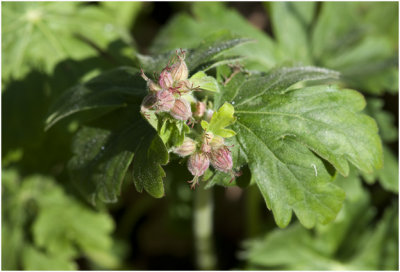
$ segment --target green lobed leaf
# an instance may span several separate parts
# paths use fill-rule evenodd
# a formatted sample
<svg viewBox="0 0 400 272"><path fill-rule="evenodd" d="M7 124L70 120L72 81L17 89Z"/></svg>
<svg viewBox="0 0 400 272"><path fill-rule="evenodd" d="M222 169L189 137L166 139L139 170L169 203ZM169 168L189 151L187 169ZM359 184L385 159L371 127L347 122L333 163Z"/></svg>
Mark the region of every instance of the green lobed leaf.
<svg viewBox="0 0 400 272"><path fill-rule="evenodd" d="M50 112L46 120L46 129L48 129L61 120L71 115L85 111L91 111L92 118L100 116L112 110L126 106L130 101L139 105L146 94L146 84L139 74L139 70L135 68L125 67L120 67L100 75L85 83L71 88L62 94L51 107Z"/></svg>
<svg viewBox="0 0 400 272"><path fill-rule="evenodd" d="M397 217L395 213L395 204L385 210L385 215L378 223L374 223L376 212L370 201L368 191L363 188L357 170L353 169L347 179L339 175L336 181L346 191L346 200L343 208L333 223L326 225L317 225L316 231L306 230L298 222L283 230L276 230L267 234L262 238L246 242L242 257L248 261L248 268L253 269L274 270L278 269L287 270L370 270L395 269L398 265L397 255L392 249L399 245L393 234L397 231L395 224Z"/></svg>
<svg viewBox="0 0 400 272"><path fill-rule="evenodd" d="M189 80L193 85L195 87L199 87L200 89L212 92L219 92L219 87L217 82L215 78L210 76L207 76L203 71L199 71L190 78Z"/></svg>
<svg viewBox="0 0 400 272"><path fill-rule="evenodd" d="M233 137L235 134L234 130L224 128L231 125L235 122L234 112L234 108L231 104L227 103L224 103L213 115L209 124L206 120L202 120L201 125L204 130L211 132L215 135L222 136L220 137L226 138Z"/></svg>
<svg viewBox="0 0 400 272"><path fill-rule="evenodd" d="M147 133L142 135L141 138L136 138L139 142L139 146L136 152L136 154L133 160L133 180L137 190L141 192L145 189L151 196L159 198L164 196L164 186L162 178L165 177L165 173L160 165L168 163L169 158L167 149L162 141L153 130L148 130Z"/></svg>
<svg viewBox="0 0 400 272"><path fill-rule="evenodd" d="M382 93L383 90L397 91L398 87L398 76L396 60L396 47L393 47L393 39L398 31L388 31L389 29L398 28L396 23L398 20L398 3L365 3L357 2L337 3L327 2L322 5L321 11L313 31L312 40L313 55L316 62L322 66L338 70L342 72L347 83L352 87L359 88L372 93ZM337 16L340 12L341 16Z"/></svg>
<svg viewBox="0 0 400 272"><path fill-rule="evenodd" d="M185 61L190 73L193 74L198 71L205 70L218 64L223 64L226 59L230 60L229 56L225 58L220 56L224 52L230 49L250 41L249 39L237 36L228 31L220 31L207 36L200 41L198 38L194 48L186 49L187 52ZM145 71L150 73L161 71L168 63L176 53L175 49L165 53L148 56L139 54L137 55L140 67ZM182 45L179 46L182 50Z"/></svg>
<svg viewBox="0 0 400 272"><path fill-rule="evenodd" d="M270 3L267 3L271 5L271 17L273 30L280 48L285 52L286 57L289 60L294 60L302 62L304 64L312 64L311 50L310 46L311 26L316 6L315 2L274 2Z"/></svg>
<svg viewBox="0 0 400 272"><path fill-rule="evenodd" d="M181 145L183 143L185 136L185 134L189 133L190 129L185 123L177 120L173 120L161 117L158 121L158 126L157 130L158 134L168 149L172 147Z"/></svg>
<svg viewBox="0 0 400 272"><path fill-rule="evenodd" d="M162 177L165 175L158 163L165 164L168 160L168 153L165 146L153 127L151 127L149 123L142 119L139 113L139 106L123 110L107 117L110 122L115 118L123 116L124 118L120 123L117 128L111 128L105 129L93 127L85 127L80 130L75 138L73 148L74 156L70 161L68 166L71 173L71 178L76 185L89 197L93 204L98 196L104 202L115 202L120 192L121 186L127 171L130 164L133 163L134 175L134 181L139 191L145 190L155 197L162 197L161 191L163 187ZM139 174L143 171L147 171L151 167L155 168L150 170L152 176ZM158 152L152 152L154 148L158 148Z"/></svg>
<svg viewBox="0 0 400 272"><path fill-rule="evenodd" d="M281 50L275 46L273 40L262 31L251 24L234 9L226 7L225 3L211 2L197 2L192 4L192 17L185 13L178 14L163 27L155 39L151 48L153 52L171 50L181 47L192 47L197 45L199 39L203 39L210 34L210 30L217 32L224 30L230 31L234 34L254 40L255 42L245 44L239 47L236 47L223 55L226 57L236 55L243 56L246 58L240 62L245 64L246 68L266 71L276 65L278 61L282 59L283 55Z"/></svg>
<svg viewBox="0 0 400 272"><path fill-rule="evenodd" d="M265 76L252 76L239 84L233 80L228 85L232 84L233 88L223 98L235 105L235 113L237 120L233 127L237 134L236 138L245 154L254 180L262 193L269 209L272 209L277 224L282 228L290 222L292 209L305 227L313 227L317 222L326 223L333 220L340 209L344 196L342 190L330 182L331 176L325 165L327 160L341 173L347 176L349 169L348 161L361 169L370 172L382 164L382 152L375 122L367 116L358 113L366 105L363 97L357 92L350 90L341 90L334 86L320 86L297 89L289 89L290 86L305 79L319 79L333 76L328 71L311 68L291 68L277 71ZM285 71L289 72L286 78Z"/></svg>

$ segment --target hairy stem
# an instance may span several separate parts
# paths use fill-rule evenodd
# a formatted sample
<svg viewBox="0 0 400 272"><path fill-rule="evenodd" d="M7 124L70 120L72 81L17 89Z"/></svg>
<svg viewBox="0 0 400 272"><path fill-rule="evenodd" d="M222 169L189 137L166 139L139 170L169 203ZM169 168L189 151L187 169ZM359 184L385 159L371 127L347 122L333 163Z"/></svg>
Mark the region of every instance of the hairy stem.
<svg viewBox="0 0 400 272"><path fill-rule="evenodd" d="M194 202L194 220L193 224L195 240L196 258L197 268L201 270L214 270L216 265L215 253L213 239L213 206L212 189L205 190L201 185L196 191Z"/></svg>

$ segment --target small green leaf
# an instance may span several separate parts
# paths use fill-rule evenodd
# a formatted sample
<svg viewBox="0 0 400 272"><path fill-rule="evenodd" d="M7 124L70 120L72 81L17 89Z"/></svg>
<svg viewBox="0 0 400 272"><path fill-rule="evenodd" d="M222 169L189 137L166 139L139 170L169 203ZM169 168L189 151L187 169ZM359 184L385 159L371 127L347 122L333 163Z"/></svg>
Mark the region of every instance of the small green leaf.
<svg viewBox="0 0 400 272"><path fill-rule="evenodd" d="M189 133L190 129L184 122L179 121L175 120L171 120L170 118L164 118L161 116L158 121L158 134L164 143L167 147L168 148L181 145L183 143L185 136L185 134Z"/></svg>
<svg viewBox="0 0 400 272"><path fill-rule="evenodd" d="M204 130L208 130L209 126L209 123L206 121L205 120L201 120L201 126Z"/></svg>
<svg viewBox="0 0 400 272"><path fill-rule="evenodd" d="M219 87L217 82L215 78L210 76L207 76L203 71L199 71L190 78L189 81L192 83L194 87L198 87L203 90L214 92L219 92Z"/></svg>
<svg viewBox="0 0 400 272"><path fill-rule="evenodd" d="M226 138L233 137L236 133L232 130L224 128L231 125L236 121L234 120L236 120L234 116L234 108L231 104L227 103L224 103L217 112L214 113L208 125L204 125L207 127L207 131L209 131L216 135ZM203 121L202 124L203 129L203 125Z"/></svg>

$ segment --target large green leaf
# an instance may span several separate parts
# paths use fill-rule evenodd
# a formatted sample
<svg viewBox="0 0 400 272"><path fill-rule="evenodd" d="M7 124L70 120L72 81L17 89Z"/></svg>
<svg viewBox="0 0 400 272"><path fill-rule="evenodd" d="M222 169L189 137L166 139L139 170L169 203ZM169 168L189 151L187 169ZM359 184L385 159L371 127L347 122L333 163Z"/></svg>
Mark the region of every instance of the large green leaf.
<svg viewBox="0 0 400 272"><path fill-rule="evenodd" d="M2 50L3 54L2 63L3 68L2 78L7 80L10 76L20 77L27 73L32 66L42 69L49 73L60 60L68 58L78 59L99 54L96 50L105 48L109 42L120 37L129 38L128 32L122 22L113 24L115 15L112 9L102 9L102 6L87 5L77 2L56 3L52 2L9 2L2 5ZM96 45L97 49L90 45L87 41Z"/></svg>
<svg viewBox="0 0 400 272"><path fill-rule="evenodd" d="M312 42L313 54L315 60L319 65L341 71L348 84L353 87L361 88L364 90L376 93L380 93L385 90L397 91L398 87L396 56L397 45L393 46L393 41L398 31L387 31L392 27L396 28L398 20L398 3L363 3L357 2L339 3L327 2L322 5L321 12L319 16L313 32ZM341 16L337 16L340 12Z"/></svg>
<svg viewBox="0 0 400 272"><path fill-rule="evenodd" d="M117 108L126 106L130 101L139 105L146 94L146 82L140 77L139 72L136 68L120 67L105 73L85 83L71 88L62 94L52 106L46 121L46 128L49 128L59 121L71 115L85 111L91 111L92 117L93 118Z"/></svg>
<svg viewBox="0 0 400 272"><path fill-rule="evenodd" d="M210 31L217 32L223 30L227 30L237 35L252 39L256 41L230 50L228 54L231 56L236 54L247 58L243 61L248 69L256 69L266 71L274 66L283 56L282 52L275 46L272 39L266 35L260 30L248 23L248 21L238 14L234 9L226 8L224 3L210 2L198 2L192 4L192 11L195 18L183 13L179 14L172 19L160 32L157 36L152 46L152 51L155 52L170 50L181 47L193 47L198 44L198 41L210 35Z"/></svg>
<svg viewBox="0 0 400 272"><path fill-rule="evenodd" d="M363 97L357 92L350 90L341 90L334 86L321 86L292 89L288 88L299 81L335 77L330 71L309 67L307 68L291 68L273 72L266 76L253 76L238 84L233 79L230 83L234 87L222 97L235 105L235 113L237 120L233 127L237 134L236 138L245 154L254 180L257 184L266 201L268 208L272 210L277 224L282 227L286 226L290 221L293 209L303 226L312 227L318 222L326 223L334 219L341 206L344 195L341 189L330 182L331 177L325 165L328 160L342 175L347 175L349 171L348 161L364 171L371 172L382 164L382 152L375 122L367 116L359 113L365 105Z"/></svg>
<svg viewBox="0 0 400 272"><path fill-rule="evenodd" d="M129 166L133 162L133 174L135 185L140 192L143 188L154 197L160 197L164 195L162 178L165 175L159 164L166 164L168 160L168 151L153 127L140 116L140 105L131 105L125 109L121 109L90 125L81 129L75 137L73 147L74 157L70 160L69 165L72 180L94 204L97 197L106 202L115 202L120 192L120 188Z"/></svg>
<svg viewBox="0 0 400 272"><path fill-rule="evenodd" d="M273 2L271 3L265 3L266 5L271 4L271 9L272 25L276 39L280 47L285 52L288 62L291 59L304 64L312 64L311 57L311 49L310 42L312 22L316 6L316 2Z"/></svg>
<svg viewBox="0 0 400 272"><path fill-rule="evenodd" d="M190 73L193 74L198 71L205 70L218 65L228 62L233 57L221 56L225 51L250 41L248 38L243 38L239 36L235 35L228 31L220 31L206 36L202 39L197 39L195 45L191 48L187 50L186 58L185 61ZM143 68L143 70L150 73L159 72L165 67L176 53L176 51L172 50L165 53L147 56L138 54L139 65ZM175 48L173 49L183 49L184 43ZM235 60L236 56L232 59Z"/></svg>
<svg viewBox="0 0 400 272"><path fill-rule="evenodd" d="M321 9L317 11L317 6L313 3L275 2L267 5L271 7L270 12L274 34L277 40L279 48L285 52L284 61L295 63L312 64L337 70L341 72L346 83L351 87L375 93L380 93L386 90L394 91L398 89L397 61L398 3L384 3L372 2L368 3L356 2L339 3L327 2L321 4Z"/></svg>
<svg viewBox="0 0 400 272"><path fill-rule="evenodd" d="M376 211L370 204L370 198L366 190L362 188L362 183L355 168L346 179L340 175L336 181L346 191L346 200L343 208L333 223L324 226L318 225L315 232L307 230L297 223L283 230L275 230L269 233L262 238L246 242L245 249L242 255L248 262L248 269L274 270L278 269L287 270L370 270L397 269L398 261L396 250L391 250L399 245L395 236L397 231L395 222L397 218L395 204L387 209L382 219L377 223L372 222L376 217Z"/></svg>

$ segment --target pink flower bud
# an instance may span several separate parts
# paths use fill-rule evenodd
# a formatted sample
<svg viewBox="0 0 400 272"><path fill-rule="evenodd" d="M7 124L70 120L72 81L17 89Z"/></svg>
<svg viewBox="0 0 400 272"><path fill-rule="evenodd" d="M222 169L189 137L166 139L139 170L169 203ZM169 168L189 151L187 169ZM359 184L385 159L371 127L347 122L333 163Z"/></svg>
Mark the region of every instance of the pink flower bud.
<svg viewBox="0 0 400 272"><path fill-rule="evenodd" d="M170 68L165 68L161 73L159 79L159 84L163 89L167 89L173 86L173 79L170 72L168 72L168 69Z"/></svg>
<svg viewBox="0 0 400 272"><path fill-rule="evenodd" d="M178 55L179 59L179 61L172 65L171 70L171 74L174 81L179 81L186 80L188 77L188 69L186 64L184 60L184 54L183 57Z"/></svg>
<svg viewBox="0 0 400 272"><path fill-rule="evenodd" d="M219 171L221 171L227 173L231 172L233 165L231 153L229 149L225 146L215 150L212 150L211 155L211 163L214 168Z"/></svg>
<svg viewBox="0 0 400 272"><path fill-rule="evenodd" d="M191 108L189 102L188 102L184 99L177 99L174 105L170 111L170 113L174 118L179 120L186 121L192 116Z"/></svg>
<svg viewBox="0 0 400 272"><path fill-rule="evenodd" d="M199 117L200 118L204 115L205 109L206 108L205 103L201 102L197 102L196 105L196 109L194 115L195 117Z"/></svg>
<svg viewBox="0 0 400 272"><path fill-rule="evenodd" d="M155 106L157 111L165 112L171 110L171 108L173 108L175 103L175 99L172 93L167 90L162 90L158 92L157 91L156 96L157 102Z"/></svg>
<svg viewBox="0 0 400 272"><path fill-rule="evenodd" d="M190 156L188 162L188 169L191 173L193 176L197 177L202 176L209 167L210 162L208 157L205 154L201 153L195 153Z"/></svg>
<svg viewBox="0 0 400 272"><path fill-rule="evenodd" d="M179 146L173 149L173 152L178 155L182 157L185 157L192 154L196 151L196 142L192 139L186 136L182 144L182 145Z"/></svg>

